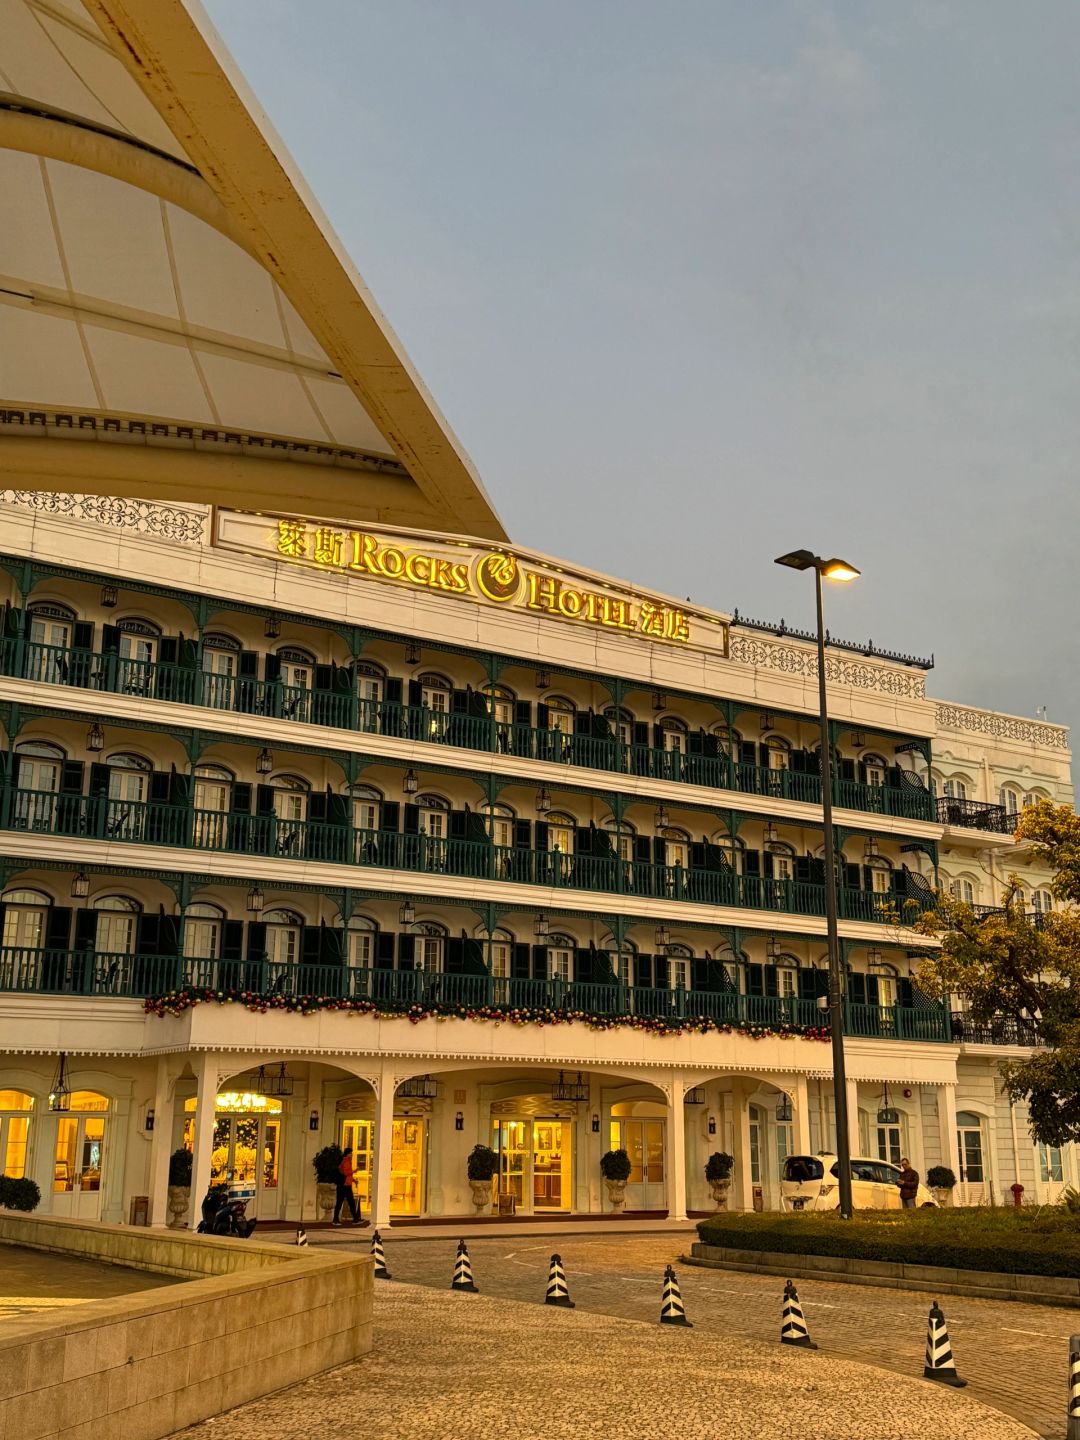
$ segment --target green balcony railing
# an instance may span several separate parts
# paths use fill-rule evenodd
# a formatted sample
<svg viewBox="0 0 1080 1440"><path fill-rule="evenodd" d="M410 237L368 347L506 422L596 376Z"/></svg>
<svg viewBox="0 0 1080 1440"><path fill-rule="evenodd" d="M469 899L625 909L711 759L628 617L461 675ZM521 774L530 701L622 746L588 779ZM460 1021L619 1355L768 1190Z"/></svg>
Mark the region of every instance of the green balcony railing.
<svg viewBox="0 0 1080 1440"><path fill-rule="evenodd" d="M577 1011L592 1017L636 1016L675 1021L710 1017L717 1025L817 1028L824 1020L815 1000L745 994L735 989L699 990L492 976L488 972L451 974L413 969L375 969L317 962L281 963L262 958L231 960L0 946L0 993L144 998L185 989L205 989L297 998L311 996L372 1002L379 1010L400 1011L413 1006ZM922 1008L846 1003L845 1030L852 1036L942 1043L952 1039L950 1016L942 1004Z"/></svg>
<svg viewBox="0 0 1080 1440"><path fill-rule="evenodd" d="M141 844L489 880L569 890L580 890L819 917L825 914L824 883L740 875L729 869L704 869L550 850L498 846L482 839L464 839L374 830L268 815L215 811L170 804L122 799L102 794L89 796L6 788L0 795L0 829L81 837L109 842ZM843 886L838 895L841 918L889 923L935 904L932 891L906 899Z"/></svg>
<svg viewBox="0 0 1080 1440"><path fill-rule="evenodd" d="M820 776L735 762L725 755L703 755L623 742L614 737L566 734L558 730L492 722L491 716L451 712L387 701L361 700L355 691L327 691L287 685L282 682L213 673L189 666L127 658L118 654L51 646L16 637L0 639L0 671L35 681L137 696L334 728L487 752L741 793L821 804ZM934 798L921 784L905 775L902 784L875 786L852 780L837 780L835 803L844 808L914 820L935 820Z"/></svg>

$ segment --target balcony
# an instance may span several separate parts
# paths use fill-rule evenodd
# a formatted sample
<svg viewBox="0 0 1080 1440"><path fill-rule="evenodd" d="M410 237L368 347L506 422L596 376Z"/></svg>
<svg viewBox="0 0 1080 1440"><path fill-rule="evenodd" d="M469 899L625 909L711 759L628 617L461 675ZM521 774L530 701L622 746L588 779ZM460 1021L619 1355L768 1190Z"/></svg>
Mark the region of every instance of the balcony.
<svg viewBox="0 0 1080 1440"><path fill-rule="evenodd" d="M939 797L936 802L937 819L942 825L980 830L986 832L1011 835L1015 832L1020 816L1015 812L1007 811L1004 806L948 797Z"/></svg>
<svg viewBox="0 0 1080 1440"><path fill-rule="evenodd" d="M0 950L0 993L146 998L190 989L297 1000L309 996L369 1004L376 1012L399 1013L418 1005L435 1013L472 1009L577 1011L586 1017L611 1019L644 1017L676 1024L706 1018L719 1025L817 1029L824 1020L815 1000L743 994L736 990L690 990L498 977L485 973L444 974L414 969L370 969L323 963L285 964L265 960L221 961L138 954L96 954L87 952L6 947ZM949 1043L949 1016L943 1007L874 1006L846 1003L845 1032L856 1037Z"/></svg>
<svg viewBox="0 0 1080 1440"><path fill-rule="evenodd" d="M182 805L7 788L0 796L0 829L21 833L46 834L112 842L354 866L361 872L391 870L620 895L811 916L825 915L825 888L822 882L741 875L729 868L700 868L618 858L614 854L592 855L494 845L486 838L446 838L387 830L363 830L340 824L279 818L275 815L199 810ZM934 892L926 891L906 897L841 886L838 894L841 919L888 923L934 906Z"/></svg>
<svg viewBox="0 0 1080 1440"><path fill-rule="evenodd" d="M621 741L613 736L576 734L524 725L495 723L488 713L441 711L394 701L360 700L347 670L336 670L336 678L350 681L347 689L306 689L268 680L206 673L192 666L127 659L116 654L49 646L11 637L0 640L0 672L39 683L67 686L376 735L710 788L741 794L765 796L821 805L820 776L738 762L723 754L695 754ZM837 780L834 804L861 812L929 822L934 820L934 800L916 775L901 770L899 784L870 785L854 780ZM482 695L472 697L485 707Z"/></svg>
<svg viewBox="0 0 1080 1440"><path fill-rule="evenodd" d="M955 1042L967 1044L1031 1047L1045 1045L1034 1022L1023 1022L1011 1017L1000 1017L987 1024L975 1024L967 1014L954 1011L951 1015L951 1036Z"/></svg>

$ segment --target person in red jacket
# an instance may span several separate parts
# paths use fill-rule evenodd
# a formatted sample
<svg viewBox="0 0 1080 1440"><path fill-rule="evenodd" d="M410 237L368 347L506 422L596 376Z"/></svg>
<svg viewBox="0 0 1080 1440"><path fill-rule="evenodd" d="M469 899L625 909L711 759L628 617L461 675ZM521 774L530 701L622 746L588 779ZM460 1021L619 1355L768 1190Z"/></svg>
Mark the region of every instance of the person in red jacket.
<svg viewBox="0 0 1080 1440"><path fill-rule="evenodd" d="M354 1225L361 1223L353 1191L353 1180L354 1170L351 1147L346 1147L339 1165L339 1172L336 1184L336 1200L332 1224L336 1226L341 1225L340 1214L343 1204L347 1204L351 1213Z"/></svg>

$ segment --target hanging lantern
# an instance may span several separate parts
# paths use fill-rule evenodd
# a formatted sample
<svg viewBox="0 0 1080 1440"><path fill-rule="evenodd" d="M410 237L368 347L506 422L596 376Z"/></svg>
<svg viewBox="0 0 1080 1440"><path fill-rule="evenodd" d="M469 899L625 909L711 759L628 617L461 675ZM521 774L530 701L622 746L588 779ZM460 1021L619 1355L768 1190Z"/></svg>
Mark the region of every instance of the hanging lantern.
<svg viewBox="0 0 1080 1440"><path fill-rule="evenodd" d="M766 953L767 957L770 961L774 960L780 952L780 946L779 942L775 936L770 936L766 941Z"/></svg>
<svg viewBox="0 0 1080 1440"><path fill-rule="evenodd" d="M67 1078L66 1063L66 1052L60 1052L57 1072L52 1085L49 1096L49 1110L55 1112L66 1112L70 1109L71 1091Z"/></svg>
<svg viewBox="0 0 1080 1440"><path fill-rule="evenodd" d="M864 748L866 744L866 739L864 733L860 730L856 730L852 732L851 741L853 748L858 749Z"/></svg>
<svg viewBox="0 0 1080 1440"><path fill-rule="evenodd" d="M552 1099L576 1103L587 1102L589 1097L588 1083L583 1082L581 1072L578 1072L576 1082L565 1082L564 1071L559 1071L559 1080L552 1085Z"/></svg>
<svg viewBox="0 0 1080 1440"><path fill-rule="evenodd" d="M551 809L551 798L549 792L543 787L536 793L535 808L538 815L547 814Z"/></svg>
<svg viewBox="0 0 1080 1440"><path fill-rule="evenodd" d="M402 784L403 792L407 795L412 795L417 793L418 787L418 778L414 769L409 768L404 775Z"/></svg>
<svg viewBox="0 0 1080 1440"><path fill-rule="evenodd" d="M778 842L778 833L777 828L774 822L770 821L765 825L763 834L764 844L768 848L775 846Z"/></svg>
<svg viewBox="0 0 1080 1440"><path fill-rule="evenodd" d="M537 913L534 925L534 933L537 938L543 938L547 936L549 932L548 920L544 913Z"/></svg>
<svg viewBox="0 0 1080 1440"><path fill-rule="evenodd" d="M868 860L879 857L879 849L877 841L874 836L868 836L865 841L864 848L864 858Z"/></svg>
<svg viewBox="0 0 1080 1440"><path fill-rule="evenodd" d="M415 906L412 900L407 898L403 902L399 910L399 921L402 926L408 926L415 922L416 916Z"/></svg>
<svg viewBox="0 0 1080 1440"><path fill-rule="evenodd" d="M550 674L547 670L541 669L536 672L536 685L539 690L548 690L551 686L551 678Z"/></svg>
<svg viewBox="0 0 1080 1440"><path fill-rule="evenodd" d="M281 623L280 619L277 615L271 614L266 617L264 628L265 637L269 639L275 639L279 637L281 633Z"/></svg>
<svg viewBox="0 0 1080 1440"><path fill-rule="evenodd" d="M652 700L652 706L655 712L663 711L666 707L667 703L667 698L665 692L658 690L653 693Z"/></svg>
<svg viewBox="0 0 1080 1440"><path fill-rule="evenodd" d="M413 1098L435 1100L438 1095L438 1087L437 1082L427 1075L406 1079L398 1088L397 1094L404 1098Z"/></svg>
<svg viewBox="0 0 1080 1440"><path fill-rule="evenodd" d="M421 650L419 645L414 640L406 643L405 647L404 660L406 665L414 666L419 664L421 659Z"/></svg>
<svg viewBox="0 0 1080 1440"><path fill-rule="evenodd" d="M274 1096L283 1098L292 1097L294 1090L294 1081L293 1077L288 1076L285 1062L281 1062L276 1075L272 1076L269 1093Z"/></svg>
<svg viewBox="0 0 1080 1440"><path fill-rule="evenodd" d="M248 893L247 900L247 909L250 913L257 914L261 913L263 909L265 897L263 891L256 883Z"/></svg>
<svg viewBox="0 0 1080 1440"><path fill-rule="evenodd" d="M877 947L871 947L867 953L867 962L869 967L880 967L884 964L882 953Z"/></svg>
<svg viewBox="0 0 1080 1440"><path fill-rule="evenodd" d="M654 817L655 826L657 830L662 830L667 828L670 823L670 817L665 805L661 803L656 809Z"/></svg>
<svg viewBox="0 0 1080 1440"><path fill-rule="evenodd" d="M774 728L775 722L775 718L772 712L762 712L760 719L760 731L764 733Z"/></svg>
<svg viewBox="0 0 1080 1440"><path fill-rule="evenodd" d="M778 1123L791 1123L793 1116L793 1109L791 1097L788 1093L781 1091L777 1100L775 1112L775 1118Z"/></svg>
<svg viewBox="0 0 1080 1440"><path fill-rule="evenodd" d="M88 875L85 872L81 871L73 877L71 884L70 891L71 898L83 899L87 897L89 891L90 883Z"/></svg>
<svg viewBox="0 0 1080 1440"><path fill-rule="evenodd" d="M698 1085L687 1090L684 1094L683 1101L684 1105L704 1105L706 1102L706 1095L704 1089Z"/></svg>
<svg viewBox="0 0 1080 1440"><path fill-rule="evenodd" d="M263 747L258 754L256 762L256 769L258 774L265 775L270 774L274 767L274 759L271 751L268 747Z"/></svg>
<svg viewBox="0 0 1080 1440"><path fill-rule="evenodd" d="M894 1108L890 1107L889 1102L887 1082L883 1082L883 1099L882 1104L877 1113L877 1123L884 1125L898 1125L900 1120L899 1112Z"/></svg>
<svg viewBox="0 0 1080 1440"><path fill-rule="evenodd" d="M670 934L665 924L661 923L656 927L655 934L655 943L658 950L665 950L670 944Z"/></svg>
<svg viewBox="0 0 1080 1440"><path fill-rule="evenodd" d="M104 733L102 727L95 721L88 730L86 740L86 747L89 753L98 753L102 751L104 747Z"/></svg>
<svg viewBox="0 0 1080 1440"><path fill-rule="evenodd" d="M118 601L118 591L115 585L107 583L103 585L101 593L101 604L103 608L108 609L116 608Z"/></svg>

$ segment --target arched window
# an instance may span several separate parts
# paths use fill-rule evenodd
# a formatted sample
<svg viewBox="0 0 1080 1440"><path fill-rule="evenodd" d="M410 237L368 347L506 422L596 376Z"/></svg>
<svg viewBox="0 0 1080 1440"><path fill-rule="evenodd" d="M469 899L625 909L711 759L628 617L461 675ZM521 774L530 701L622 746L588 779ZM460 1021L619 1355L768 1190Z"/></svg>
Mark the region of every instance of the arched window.
<svg viewBox="0 0 1080 1440"><path fill-rule="evenodd" d="M207 902L192 902L185 909L183 923L183 952L186 958L215 961L221 958L221 945L225 911L221 906Z"/></svg>
<svg viewBox="0 0 1080 1440"><path fill-rule="evenodd" d="M12 1178L24 1178L26 1170L31 1113L34 1107L34 1099L30 1094L14 1089L0 1089L0 1174Z"/></svg>
<svg viewBox="0 0 1080 1440"><path fill-rule="evenodd" d="M347 792L351 799L352 811L352 822L355 829L367 832L375 832L381 828L381 820L383 796L379 790L371 785L352 785Z"/></svg>
<svg viewBox="0 0 1080 1440"><path fill-rule="evenodd" d="M216 632L203 635L202 642L203 699L206 705L214 708L232 710L234 706L241 646L238 640L224 633Z"/></svg>
<svg viewBox="0 0 1080 1440"><path fill-rule="evenodd" d="M949 891L953 899L967 905L974 904L976 890L973 882L969 878L962 876L949 882Z"/></svg>
<svg viewBox="0 0 1080 1440"><path fill-rule="evenodd" d="M5 951L16 949L40 950L45 947L49 909L53 902L45 892L34 889L17 889L3 893L4 914L3 933L3 946Z"/></svg>
<svg viewBox="0 0 1080 1440"><path fill-rule="evenodd" d="M875 787L884 786L887 772L887 763L883 757L874 753L867 753L862 756L861 763L863 767L864 780L866 784Z"/></svg>
<svg viewBox="0 0 1080 1440"><path fill-rule="evenodd" d="M573 966L575 945L573 940L565 934L558 933L549 935L547 942L547 971L549 980L565 983L569 983L574 979Z"/></svg>
<svg viewBox="0 0 1080 1440"><path fill-rule="evenodd" d="M764 743L767 759L767 768L776 771L784 771L790 767L790 758L791 746L789 741L782 736L774 735L769 735L764 738Z"/></svg>
<svg viewBox="0 0 1080 1440"><path fill-rule="evenodd" d="M685 754L687 750L687 727L683 721L675 717L663 717L660 722L663 748L666 753Z"/></svg>
<svg viewBox="0 0 1080 1440"><path fill-rule="evenodd" d="M386 673L383 668L370 662L356 662L355 669L359 702L359 729L370 733L379 731L379 712L381 703L385 697Z"/></svg>
<svg viewBox="0 0 1080 1440"><path fill-rule="evenodd" d="M1023 807L1023 792L1017 787L1013 785L1006 785L999 788L999 803L1009 815L1018 815Z"/></svg>
<svg viewBox="0 0 1080 1440"><path fill-rule="evenodd" d="M958 1111L956 1115L959 1179L961 1183L983 1183L985 1178L983 1152L982 1120L975 1112Z"/></svg>
<svg viewBox="0 0 1080 1440"><path fill-rule="evenodd" d="M620 826L610 814L602 822L602 827L610 836L610 841L613 851L619 859L628 863L634 860L634 851L635 827L624 819Z"/></svg>
<svg viewBox="0 0 1080 1440"><path fill-rule="evenodd" d="M69 672L69 661L67 653L71 646L76 615L68 606L55 603L38 601L28 606L28 626L30 647L27 657L27 679L48 683L66 683Z"/></svg>
<svg viewBox="0 0 1080 1440"><path fill-rule="evenodd" d="M152 688L153 677L152 668L160 653L161 627L140 617L129 617L117 621L118 641L118 676L120 689L125 693L140 694L149 694Z"/></svg>
<svg viewBox="0 0 1080 1440"><path fill-rule="evenodd" d="M664 843L664 852L665 862L668 866L688 868L690 855L690 837L685 830L674 828L666 828L660 833Z"/></svg>
<svg viewBox="0 0 1080 1440"><path fill-rule="evenodd" d="M311 720L312 706L312 687L316 661L311 651L292 645L279 648L275 656L282 690L281 701L281 713L284 718L305 722Z"/></svg>
<svg viewBox="0 0 1080 1440"><path fill-rule="evenodd" d="M265 950L267 961L273 964L295 964L300 958L303 923L302 917L295 911L281 906L263 912L262 921L266 928Z"/></svg>
<svg viewBox="0 0 1080 1440"><path fill-rule="evenodd" d="M489 706L489 710L493 710L495 721L500 726L508 726L513 725L515 696L513 691L504 686L488 684L482 687L481 692L484 696Z"/></svg>
<svg viewBox="0 0 1080 1440"><path fill-rule="evenodd" d="M420 678L422 704L428 714L426 727L429 739L436 741L445 739L448 727L451 707L452 684L445 676L434 673L424 673Z"/></svg>
<svg viewBox="0 0 1080 1440"><path fill-rule="evenodd" d="M775 841L768 844L765 848L767 854L770 858L769 863L773 879L783 881L794 879L795 851L793 846L786 842Z"/></svg>
<svg viewBox="0 0 1080 1440"><path fill-rule="evenodd" d="M131 897L116 895L105 895L94 901L93 908L97 913L95 935L95 954L100 955L126 956L133 954L136 946L138 917L143 907Z"/></svg>
<svg viewBox="0 0 1080 1440"><path fill-rule="evenodd" d="M673 944L667 947L668 979L669 989L691 990L693 952L689 947L681 944Z"/></svg>
<svg viewBox="0 0 1080 1440"><path fill-rule="evenodd" d="M619 743L624 746L630 746L633 742L633 717L629 711L621 708L609 707L603 712L614 736Z"/></svg>
<svg viewBox="0 0 1080 1440"><path fill-rule="evenodd" d="M62 777L65 751L55 744L39 741L26 741L16 745L15 750L17 764L15 776L17 788L14 806L13 824L16 829L49 832L55 831L57 799Z"/></svg>
<svg viewBox="0 0 1080 1440"><path fill-rule="evenodd" d="M448 838L450 804L445 798L430 793L418 797L417 802L419 817L418 823L420 833L434 840L442 840Z"/></svg>
<svg viewBox="0 0 1080 1440"><path fill-rule="evenodd" d="M347 961L350 966L363 969L372 969L376 966L378 928L377 923L369 917L355 915L350 918L346 934L346 951Z"/></svg>
<svg viewBox="0 0 1080 1440"><path fill-rule="evenodd" d="M944 797L963 801L968 798L968 783L964 778L957 776L945 779L942 786Z"/></svg>
<svg viewBox="0 0 1080 1440"><path fill-rule="evenodd" d="M219 764L199 764L195 769L194 802L195 810L222 812L230 810L232 788L235 776L231 770Z"/></svg>
<svg viewBox="0 0 1080 1440"><path fill-rule="evenodd" d="M624 939L620 948L613 935L609 933L603 937L602 947L609 955L612 970L619 984L631 989L637 982L637 947L632 941Z"/></svg>
<svg viewBox="0 0 1080 1440"><path fill-rule="evenodd" d="M783 1000L792 1000L798 995L798 975L799 963L796 957L786 953L782 953L774 956L771 963L775 966L777 989L778 997Z"/></svg>
<svg viewBox="0 0 1080 1440"><path fill-rule="evenodd" d="M148 798L152 766L150 761L139 755L128 752L120 752L109 756L106 762L109 770L108 787L109 800L131 803L145 802Z"/></svg>
<svg viewBox="0 0 1080 1440"><path fill-rule="evenodd" d="M507 979L511 976L514 938L509 930L501 928L494 929L490 936L483 926L478 926L474 933L474 937L482 946L493 976L499 979Z"/></svg>
<svg viewBox="0 0 1080 1440"><path fill-rule="evenodd" d="M548 851L568 856L574 854L575 821L571 816L561 813L552 813L547 816L548 830Z"/></svg>
<svg viewBox="0 0 1080 1440"><path fill-rule="evenodd" d="M441 973L444 967L447 930L440 922L421 922L414 927L414 966L430 973Z"/></svg>
<svg viewBox="0 0 1080 1440"><path fill-rule="evenodd" d="M1051 892L1047 889L1037 889L1032 891L1032 904L1035 911L1039 913L1047 913L1053 910L1053 898Z"/></svg>
<svg viewBox="0 0 1080 1440"><path fill-rule="evenodd" d="M569 738L574 732L574 723L575 707L571 701L562 696L551 696L544 701L547 711L547 728Z"/></svg>
<svg viewBox="0 0 1080 1440"><path fill-rule="evenodd" d="M869 883L867 887L876 895L887 895L893 892L893 867L887 859L879 856L871 858L866 862L869 875Z"/></svg>

